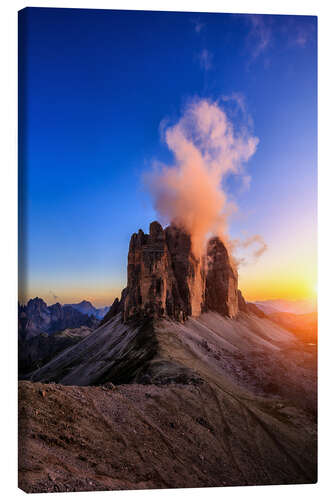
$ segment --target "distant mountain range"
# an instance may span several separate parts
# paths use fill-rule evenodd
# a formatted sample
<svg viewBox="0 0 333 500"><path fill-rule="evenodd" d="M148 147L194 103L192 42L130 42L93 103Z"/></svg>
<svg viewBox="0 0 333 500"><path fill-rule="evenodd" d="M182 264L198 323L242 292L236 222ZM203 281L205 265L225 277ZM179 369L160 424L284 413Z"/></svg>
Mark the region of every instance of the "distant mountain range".
<svg viewBox="0 0 333 500"><path fill-rule="evenodd" d="M304 314L296 314L285 312L276 311L272 313L267 316L270 320L278 324L282 327L294 333L297 337L305 342L315 345L317 344L317 340L318 320L317 312L313 312Z"/></svg>
<svg viewBox="0 0 333 500"><path fill-rule="evenodd" d="M70 306L77 310L83 314L85 314L89 316L94 316L98 319L102 319L108 311L110 306L106 306L101 308L95 308L89 301L85 300L84 300L79 303L75 304L66 304L66 306Z"/></svg>
<svg viewBox="0 0 333 500"><path fill-rule="evenodd" d="M280 299L276 300L255 301L254 304L265 313L268 314L274 313L278 311L283 312L297 314L305 314L315 312L317 311L316 301L312 300L287 300Z"/></svg>
<svg viewBox="0 0 333 500"><path fill-rule="evenodd" d="M259 301L252 304L248 303L247 307L254 305L265 314L268 319L293 333L304 342L316 345L317 343L317 323L318 321L316 305L314 301L306 300L293 301L283 300L269 300L265 301Z"/></svg>
<svg viewBox="0 0 333 500"><path fill-rule="evenodd" d="M70 347L94 330L99 325L100 321L108 310L108 307L97 309L89 301L83 301L78 304L68 304L62 305L58 303L48 306L43 299L37 297L33 299L30 299L26 305L19 305L18 314L18 321L19 343L18 347L19 357L19 371L20 375L28 372L42 365L63 349Z"/></svg>
<svg viewBox="0 0 333 500"><path fill-rule="evenodd" d="M101 317L103 317L102 309L99 310L93 307L90 303L85 301L80 304L67 305L62 305L58 303L48 306L43 299L38 297L30 299L26 305L19 305L18 315L19 325L19 338L22 340L27 340L42 333L50 335L64 330L68 328L78 328L82 326L93 328L97 326Z"/></svg>

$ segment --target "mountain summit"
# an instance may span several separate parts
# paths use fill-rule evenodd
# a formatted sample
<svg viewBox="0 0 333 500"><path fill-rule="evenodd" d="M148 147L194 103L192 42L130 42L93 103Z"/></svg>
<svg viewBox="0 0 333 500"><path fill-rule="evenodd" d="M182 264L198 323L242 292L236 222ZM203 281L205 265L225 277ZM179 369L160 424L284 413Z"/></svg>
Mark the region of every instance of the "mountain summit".
<svg viewBox="0 0 333 500"><path fill-rule="evenodd" d="M207 245L206 255L199 259L193 253L190 235L181 228L173 224L163 229L159 222L155 221L150 224L149 234L145 234L141 229L132 235L129 246L127 274L128 278L127 287L123 292L121 300L116 299L103 323L121 310L124 321L134 318L168 318L183 322L191 316L197 317L204 312L215 311L227 317L235 317L238 312L238 278L237 273L232 267L226 247L218 237L211 238Z"/></svg>
<svg viewBox="0 0 333 500"><path fill-rule="evenodd" d="M102 319L107 312L109 308L110 307L95 308L91 302L86 300L82 300L80 303L66 304L67 305L77 310L83 314L85 314L89 316L94 316L98 319Z"/></svg>

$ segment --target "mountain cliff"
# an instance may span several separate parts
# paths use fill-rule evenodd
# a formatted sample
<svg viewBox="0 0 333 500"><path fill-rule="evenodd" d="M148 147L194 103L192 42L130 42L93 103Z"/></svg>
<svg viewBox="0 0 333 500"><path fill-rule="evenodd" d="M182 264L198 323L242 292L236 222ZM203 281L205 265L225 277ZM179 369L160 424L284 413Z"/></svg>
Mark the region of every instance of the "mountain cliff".
<svg viewBox="0 0 333 500"><path fill-rule="evenodd" d="M149 235L140 230L132 235L129 246L127 271L128 277L127 287L122 301L116 300L107 316L109 318L121 311L125 321L134 318L159 318L166 317L180 321L184 321L191 316L197 317L203 312L210 310L218 312L224 316L235 317L238 312L238 278L237 273L232 267L226 247L218 237L214 237L208 242L206 255L199 259L194 255L192 248L191 237L181 228L171 224L165 229L156 221L150 224Z"/></svg>

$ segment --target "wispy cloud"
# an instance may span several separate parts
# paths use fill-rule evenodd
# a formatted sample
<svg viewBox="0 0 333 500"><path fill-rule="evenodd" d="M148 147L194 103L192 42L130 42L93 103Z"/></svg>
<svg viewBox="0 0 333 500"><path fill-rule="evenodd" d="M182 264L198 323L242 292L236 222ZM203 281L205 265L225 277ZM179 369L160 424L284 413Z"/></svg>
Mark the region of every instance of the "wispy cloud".
<svg viewBox="0 0 333 500"><path fill-rule="evenodd" d="M253 120L251 115L249 114L245 96L243 93L234 91L229 95L222 95L221 100L225 103L227 103L229 115L235 120L240 118L240 122L249 130L253 131ZM248 173L240 172L238 176L240 183L240 188L239 192L241 193L250 189L251 182L252 178Z"/></svg>
<svg viewBox="0 0 333 500"><path fill-rule="evenodd" d="M270 16L266 17L262 15L248 15L247 18L250 25L249 40L251 47L251 54L252 60L256 59L263 53L268 49L272 42L272 30L270 20Z"/></svg>
<svg viewBox="0 0 333 500"><path fill-rule="evenodd" d="M51 290L49 292L50 297L57 302L59 301L59 297Z"/></svg>
<svg viewBox="0 0 333 500"><path fill-rule="evenodd" d="M195 58L199 63L201 68L205 71L212 69L213 65L213 54L206 48L204 43L204 46L201 50L195 54ZM195 34L200 35L202 31L207 25L201 21L200 18L191 18L190 21L194 28ZM202 35L198 38L202 39Z"/></svg>
<svg viewBox="0 0 333 500"><path fill-rule="evenodd" d="M237 265L247 265L255 262L268 250L268 246L261 235L255 234L243 240L236 239L231 241L230 245L233 252L239 255L235 259ZM240 256L239 253L243 253L242 252L246 251L247 255Z"/></svg>
<svg viewBox="0 0 333 500"><path fill-rule="evenodd" d="M206 71L212 69L213 65L213 56L211 52L206 49L203 49L199 52L198 57L199 63L202 69L203 69Z"/></svg>
<svg viewBox="0 0 333 500"><path fill-rule="evenodd" d="M311 41L315 40L315 23L301 23L296 20L291 26L290 33L291 31L291 37L290 41L291 45L295 45L301 48L305 48Z"/></svg>
<svg viewBox="0 0 333 500"><path fill-rule="evenodd" d="M235 102L239 109L244 113L246 113L246 106L245 97L242 93L238 92L233 92L229 95L223 95L221 99L225 102L231 102L231 101Z"/></svg>
<svg viewBox="0 0 333 500"><path fill-rule="evenodd" d="M300 16L284 16L282 21L281 16L265 15L245 15L244 18L249 28L247 39L247 49L250 55L249 59L247 63L248 68L259 58L262 60L265 68L269 68L271 64L272 48L277 45L284 50L293 47L305 48L312 41L316 41L316 23L312 17L307 18Z"/></svg>
<svg viewBox="0 0 333 500"><path fill-rule="evenodd" d="M205 27L206 25L198 18L193 18L189 21L193 24L194 30L197 34L201 33L201 32Z"/></svg>
<svg viewBox="0 0 333 500"><path fill-rule="evenodd" d="M228 103L230 110L231 115L235 116L238 114L240 115L242 123L243 123L247 126L249 130L252 130L254 125L252 116L248 111L247 103L245 96L242 92L233 92L228 95L222 95L221 98L223 102Z"/></svg>
<svg viewBox="0 0 333 500"><path fill-rule="evenodd" d="M250 237L242 244L243 248L246 248L254 245L258 247L253 250L253 254L254 258L258 259L263 253L267 251L268 247L268 246L260 235L257 234Z"/></svg>
<svg viewBox="0 0 333 500"><path fill-rule="evenodd" d="M307 38L305 34L306 33L299 33L296 39L295 40L295 44L300 46L301 47L305 47L307 42Z"/></svg>

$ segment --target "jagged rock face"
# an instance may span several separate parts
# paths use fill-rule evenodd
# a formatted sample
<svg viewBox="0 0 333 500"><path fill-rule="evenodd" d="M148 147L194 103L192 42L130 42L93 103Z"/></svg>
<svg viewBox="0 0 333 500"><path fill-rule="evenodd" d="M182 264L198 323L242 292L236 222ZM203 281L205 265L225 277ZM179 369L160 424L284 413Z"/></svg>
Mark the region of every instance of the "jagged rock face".
<svg viewBox="0 0 333 500"><path fill-rule="evenodd" d="M206 298L205 302L206 310L216 311L225 316L233 317L237 315L238 311L238 279L237 272L233 270L226 247L218 237L214 237L209 240L207 248L207 265L206 288Z"/></svg>
<svg viewBox="0 0 333 500"><path fill-rule="evenodd" d="M178 319L185 319L188 315L188 306L181 297L173 270L171 258L167 242L166 233L158 222L153 222L150 226L150 230L149 235L144 234L142 230L132 235L130 243L128 258L128 293L125 300L124 311L124 321L134 316L147 316L155 318L157 317L168 316Z"/></svg>
<svg viewBox="0 0 333 500"><path fill-rule="evenodd" d="M247 304L240 290L238 290L238 307L239 311L241 311L247 313L248 311Z"/></svg>
<svg viewBox="0 0 333 500"><path fill-rule="evenodd" d="M239 311L244 312L249 314L253 314L260 318L267 318L266 314L261 310L253 303L249 302L246 302L240 290L238 290L238 305Z"/></svg>
<svg viewBox="0 0 333 500"><path fill-rule="evenodd" d="M199 260L193 255L190 236L181 228L171 225L164 230L158 222L153 222L150 226L150 231L148 235L141 230L137 233L133 234L130 243L128 258L128 279L127 290L123 308L123 317L125 321L135 316L142 317L163 317L167 316L182 322L190 316L199 316L203 311L212 310L217 311L224 315L232 317L238 313L237 280L237 274L232 269L227 251L222 242L218 238L214 238L208 243L207 266L204 259ZM119 303L114 307L119 313Z"/></svg>
<svg viewBox="0 0 333 500"><path fill-rule="evenodd" d="M106 323L119 313L124 314L124 310L125 300L128 292L128 288L127 287L122 290L121 296L121 300L118 299L118 297L116 298L106 314L101 321L99 326L101 326Z"/></svg>
<svg viewBox="0 0 333 500"><path fill-rule="evenodd" d="M170 225L165 230L167 244L171 259L173 272L177 283L178 292L181 298L186 317L193 315L194 316L200 315L204 307L205 279L202 261L197 259L192 252L190 236L180 228Z"/></svg>

